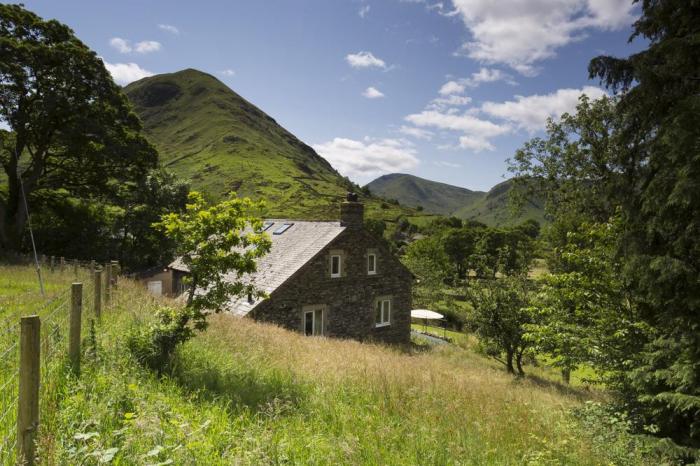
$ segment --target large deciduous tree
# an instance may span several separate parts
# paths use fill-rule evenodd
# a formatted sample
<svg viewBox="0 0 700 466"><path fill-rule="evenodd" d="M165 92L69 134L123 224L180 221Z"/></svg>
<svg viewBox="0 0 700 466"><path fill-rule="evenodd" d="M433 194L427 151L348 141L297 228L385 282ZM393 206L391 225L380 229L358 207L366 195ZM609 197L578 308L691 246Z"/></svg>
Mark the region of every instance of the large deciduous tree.
<svg viewBox="0 0 700 466"><path fill-rule="evenodd" d="M619 93L615 106L608 98L599 103L582 102L577 116L565 118L562 125L551 127L547 140L532 140L516 157L517 172L521 175L540 177L549 186L550 204L560 216L558 240L564 245L566 231L584 222L605 224L614 214L620 221L614 252L620 263L619 276L629 295L628 302L635 320L628 327L645 330L640 333L620 329L629 342L623 363L610 373L608 385L620 395L618 399L639 425L653 425L655 431L685 445L700 446L700 280L700 5L697 1L677 0L643 0L641 17L634 25L634 37L642 37L648 41L645 49L627 58L597 57L589 65L590 78L597 77L610 89Z"/></svg>
<svg viewBox="0 0 700 466"><path fill-rule="evenodd" d="M0 120L10 130L0 129L0 161L4 174L0 179L0 249L19 250L27 219L23 206L21 184L28 199L37 191L59 189L75 197L94 198L114 193L122 182L138 179L157 163L157 153L141 135L139 122L119 88L113 81L100 58L77 38L70 28L54 20L46 21L19 5L0 5Z"/></svg>

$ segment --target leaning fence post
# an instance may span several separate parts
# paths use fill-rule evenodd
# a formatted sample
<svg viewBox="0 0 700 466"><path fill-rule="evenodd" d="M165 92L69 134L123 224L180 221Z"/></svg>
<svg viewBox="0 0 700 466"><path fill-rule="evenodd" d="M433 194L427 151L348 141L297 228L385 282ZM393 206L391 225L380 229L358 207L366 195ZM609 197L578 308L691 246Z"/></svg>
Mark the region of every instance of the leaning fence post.
<svg viewBox="0 0 700 466"><path fill-rule="evenodd" d="M41 323L38 315L21 317L19 387L17 426L17 452L19 464L33 465L35 461L35 443L39 422L39 393L40 371L40 329Z"/></svg>
<svg viewBox="0 0 700 466"><path fill-rule="evenodd" d="M80 353L81 331L82 296L82 283L73 283L71 287L71 307L69 333L69 359L74 373L78 374L80 370Z"/></svg>
<svg viewBox="0 0 700 466"><path fill-rule="evenodd" d="M94 275L94 309L95 317L99 320L101 316L102 304L101 292L102 290L101 278L102 272L100 269L96 269Z"/></svg>

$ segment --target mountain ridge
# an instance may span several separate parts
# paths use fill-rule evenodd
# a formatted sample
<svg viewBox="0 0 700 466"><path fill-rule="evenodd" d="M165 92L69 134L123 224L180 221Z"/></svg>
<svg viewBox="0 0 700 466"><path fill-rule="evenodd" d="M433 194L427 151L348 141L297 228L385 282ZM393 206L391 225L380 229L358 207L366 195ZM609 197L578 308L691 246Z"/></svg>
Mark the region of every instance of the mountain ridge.
<svg viewBox="0 0 700 466"><path fill-rule="evenodd" d="M510 226L532 218L542 223L546 222L542 203L538 200L527 200L521 210L514 214L509 203L510 192L515 188L512 179L506 180L494 186L488 191L473 191L468 189L407 174L393 173L381 176L366 185L373 194L398 200L402 204L415 207L421 207L428 213L457 217L466 220L476 220L491 226Z"/></svg>
<svg viewBox="0 0 700 466"><path fill-rule="evenodd" d="M162 165L180 177L189 180L193 189L202 191L214 199L220 199L232 190L242 196L267 200L268 215L315 220L337 219L339 202L347 192L357 188L348 179L341 176L330 163L259 108L235 92L214 76L188 67L181 71L147 77L130 84L123 89L141 120L147 137L159 152ZM387 206L382 200L371 197L364 199L368 217L394 220L401 215L416 215L415 210L393 205Z"/></svg>

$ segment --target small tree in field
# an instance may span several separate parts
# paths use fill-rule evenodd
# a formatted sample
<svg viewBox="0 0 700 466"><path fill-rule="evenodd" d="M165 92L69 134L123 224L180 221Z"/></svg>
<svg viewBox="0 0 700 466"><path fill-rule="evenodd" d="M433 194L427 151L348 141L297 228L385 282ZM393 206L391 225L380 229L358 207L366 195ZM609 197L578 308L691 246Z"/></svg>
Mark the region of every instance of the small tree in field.
<svg viewBox="0 0 700 466"><path fill-rule="evenodd" d="M262 231L262 220L256 215L265 205L261 202L254 202L247 198L238 199L233 195L227 200L215 205L209 205L200 193L191 192L184 212L164 215L161 221L153 226L164 231L165 235L175 243L175 250L189 270L187 304L183 310L163 309L159 314L159 321L146 332L131 338L130 346L137 357L147 365L160 371L166 366L175 347L190 338L195 330L206 329L206 312L220 312L232 297L250 295L258 297L264 295L250 284L246 284L241 280L244 275L256 271L256 260L269 252L271 245L270 239Z"/></svg>
<svg viewBox="0 0 700 466"><path fill-rule="evenodd" d="M524 277L505 277L500 279L492 279L472 280L467 289L467 295L474 309L467 320L481 340L490 350L490 355L505 365L509 373L515 373L517 369L519 375L524 375L522 364L523 356L530 345L529 341L524 338L526 325L534 323L535 316L529 307L530 293L530 285Z"/></svg>

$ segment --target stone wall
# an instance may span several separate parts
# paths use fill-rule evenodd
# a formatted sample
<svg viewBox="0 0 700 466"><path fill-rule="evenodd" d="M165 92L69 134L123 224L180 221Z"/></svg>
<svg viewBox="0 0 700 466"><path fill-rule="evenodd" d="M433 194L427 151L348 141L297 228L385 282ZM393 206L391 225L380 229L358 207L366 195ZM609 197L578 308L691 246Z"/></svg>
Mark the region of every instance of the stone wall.
<svg viewBox="0 0 700 466"><path fill-rule="evenodd" d="M387 249L382 243L362 228L348 228L307 264L253 311L252 318L272 322L296 331L303 331L303 310L315 305L324 306L324 334L332 337L351 338L363 341L380 341L390 343L407 343L410 339L410 321L412 276ZM390 325L382 327L375 326L375 304L378 297L390 297L392 302L391 309ZM330 255L342 252L342 277L330 278ZM376 275L367 275L367 252L376 253Z"/></svg>

